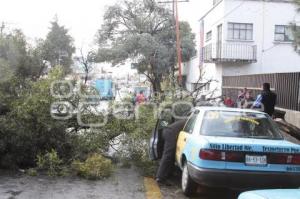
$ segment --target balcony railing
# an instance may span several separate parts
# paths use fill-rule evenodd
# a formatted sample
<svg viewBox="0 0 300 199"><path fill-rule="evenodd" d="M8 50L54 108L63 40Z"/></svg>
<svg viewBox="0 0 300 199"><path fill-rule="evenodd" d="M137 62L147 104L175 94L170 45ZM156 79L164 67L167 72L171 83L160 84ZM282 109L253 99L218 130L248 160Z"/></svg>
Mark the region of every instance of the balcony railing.
<svg viewBox="0 0 300 199"><path fill-rule="evenodd" d="M203 62L207 63L236 62L256 62L257 60L257 46L255 45L244 44L238 43L218 43L214 44L210 44L204 47L202 52L202 56Z"/></svg>

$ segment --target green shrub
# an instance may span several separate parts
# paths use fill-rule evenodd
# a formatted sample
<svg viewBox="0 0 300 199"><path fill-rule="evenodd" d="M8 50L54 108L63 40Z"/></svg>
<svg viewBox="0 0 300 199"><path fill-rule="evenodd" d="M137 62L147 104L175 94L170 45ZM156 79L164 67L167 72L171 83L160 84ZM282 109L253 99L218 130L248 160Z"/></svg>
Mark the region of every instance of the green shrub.
<svg viewBox="0 0 300 199"><path fill-rule="evenodd" d="M63 170L63 166L62 164L63 162L59 157L57 153L53 148L51 151L46 153L43 155L39 154L38 156L37 154L37 165L38 169L46 171L49 176L61 176L62 170Z"/></svg>
<svg viewBox="0 0 300 199"><path fill-rule="evenodd" d="M113 166L110 160L106 158L99 154L95 153L91 155L83 162L76 160L72 163L72 168L75 172L78 175L91 180L95 180L104 178L108 177L112 174L113 170Z"/></svg>
<svg viewBox="0 0 300 199"><path fill-rule="evenodd" d="M139 168L142 175L148 177L155 177L156 172L158 168L158 162L154 161L149 160L151 159L145 158L146 159L141 158L140 160L136 161L135 160L135 165Z"/></svg>
<svg viewBox="0 0 300 199"><path fill-rule="evenodd" d="M30 176L37 176L38 174L37 170L33 168L29 168L31 169L26 170L26 174Z"/></svg>
<svg viewBox="0 0 300 199"><path fill-rule="evenodd" d="M138 168L143 176L145 176L154 177L157 169L158 165L156 161L152 161L149 159L148 150L149 147L147 142L144 141L140 141L138 142L135 140L133 147L129 148L130 156L133 161L133 162Z"/></svg>
<svg viewBox="0 0 300 199"><path fill-rule="evenodd" d="M129 159L125 158L120 160L121 166L121 168L131 168L132 164L131 166L131 161Z"/></svg>

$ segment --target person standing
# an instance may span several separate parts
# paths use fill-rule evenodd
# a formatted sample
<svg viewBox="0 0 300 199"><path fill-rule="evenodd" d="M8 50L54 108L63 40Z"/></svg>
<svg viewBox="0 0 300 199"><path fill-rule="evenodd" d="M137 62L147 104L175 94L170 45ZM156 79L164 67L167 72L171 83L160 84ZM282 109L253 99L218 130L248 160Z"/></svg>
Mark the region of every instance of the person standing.
<svg viewBox="0 0 300 199"><path fill-rule="evenodd" d="M270 116L272 116L275 110L276 101L277 99L277 95L273 92L270 89L270 84L268 83L264 83L263 85L263 89L262 93L258 95L256 100L254 103L253 107L256 108L263 108L263 111L269 115Z"/></svg>
<svg viewBox="0 0 300 199"><path fill-rule="evenodd" d="M144 93L143 95L143 91L140 91L139 94L136 95L135 101L137 105L144 103L146 99L145 98Z"/></svg>
<svg viewBox="0 0 300 199"><path fill-rule="evenodd" d="M234 107L234 101L230 98L232 97L227 96L229 97L225 96L224 105L227 107Z"/></svg>
<svg viewBox="0 0 300 199"><path fill-rule="evenodd" d="M163 128L162 138L164 142L164 146L162 156L156 176L156 181L159 183L164 183L169 175L170 175L173 169L175 163L175 159L177 140L179 134L183 129L185 125L186 121L187 120L179 120L168 126L164 129Z"/></svg>
<svg viewBox="0 0 300 199"><path fill-rule="evenodd" d="M246 94L248 91L248 89L246 88L242 89L244 90L239 91L238 98L239 101L241 101L245 99L246 95Z"/></svg>
<svg viewBox="0 0 300 199"><path fill-rule="evenodd" d="M236 104L238 108L242 108L244 104L246 99L245 100L246 96L247 91L248 92L247 88L243 88L245 89L239 91L237 99Z"/></svg>
<svg viewBox="0 0 300 199"><path fill-rule="evenodd" d="M246 93L244 103L243 101L242 107L245 108L251 108L252 105L255 100L254 99L252 96L252 92L248 90Z"/></svg>

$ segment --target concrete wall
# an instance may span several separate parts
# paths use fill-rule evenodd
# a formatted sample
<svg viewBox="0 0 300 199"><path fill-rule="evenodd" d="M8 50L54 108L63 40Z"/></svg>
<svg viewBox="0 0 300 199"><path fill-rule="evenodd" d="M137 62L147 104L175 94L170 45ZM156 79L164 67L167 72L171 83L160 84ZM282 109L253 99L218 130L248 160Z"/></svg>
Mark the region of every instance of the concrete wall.
<svg viewBox="0 0 300 199"><path fill-rule="evenodd" d="M225 10L225 5L224 1L221 1L221 2L215 5L214 9L213 9L208 13L207 14L204 19L204 46L205 46L211 43L215 43L217 38L217 26L224 23L224 19L223 18ZM212 80L213 80L210 85L210 91L214 91L213 96L220 96L221 94L222 78L222 67L213 63L204 63L201 69L202 81L202 82L206 82ZM191 71L192 72L188 74L188 82L191 82L195 80L198 80L199 76L199 73L194 73L192 69ZM212 31L212 39L208 41L206 39L206 33L210 31ZM197 36L197 40L200 44L200 33L198 38ZM198 53L198 59L200 62L200 53ZM198 52L200 52L200 45L198 48ZM199 27L199 31L200 29L200 23L198 21ZM223 39L224 37L224 30L223 32Z"/></svg>
<svg viewBox="0 0 300 199"><path fill-rule="evenodd" d="M217 27L219 24L223 24L223 42L233 43L241 43L253 45L257 45L257 63L226 63L218 66L213 63L204 63L202 70L204 73L204 79L215 79L221 81L222 76L233 76L254 74L271 73L298 72L300 71L300 55L295 52L291 42L275 42L274 37L275 25L288 25L294 21L300 21L300 16L296 13L296 8L294 4L283 1L241 0L223 0L204 17L204 36L207 32L212 31L212 40L204 43L204 45L208 45L210 43L216 43L216 37ZM231 41L227 39L227 26L228 22L245 23L253 23L253 41ZM198 57L188 64L187 65L187 84L191 85L197 81L199 76L198 69L199 64L200 38L200 23L198 22L198 26L195 25L195 20L193 20L192 26L197 36L197 43ZM212 91L216 87L222 88L220 83L212 83L211 87ZM200 0L205 4L212 6L212 0ZM199 4L199 8L203 7Z"/></svg>
<svg viewBox="0 0 300 199"><path fill-rule="evenodd" d="M204 36L207 32L212 31L212 40L204 44L216 43L216 34L218 25L223 23L223 42L248 44L253 45L257 45L257 63L231 63L224 64L204 63L202 70L204 80L213 79L217 81L211 84L210 90L218 89L217 95L221 95L222 80L222 76L233 76L259 74L274 73L300 72L300 55L295 52L291 42L275 42L275 25L287 25L295 21L300 22L300 16L296 11L296 6L288 1L264 0L224 0L219 4L204 17ZM231 41L227 39L227 26L228 22L245 23L253 23L253 41ZM195 73L195 66L198 66L197 61L201 59L199 57L196 61L189 63L187 67L187 81L190 89L193 82L198 80L198 73ZM286 120L300 128L300 112L283 109L286 113ZM198 30L200 30L200 22L196 29L197 37L197 49L199 53L200 34ZM199 0L199 2L207 3L213 0Z"/></svg>
<svg viewBox="0 0 300 199"><path fill-rule="evenodd" d="M187 80L186 85L187 89L191 91L193 88L193 84L194 84L198 81L200 74L199 66L200 64L200 25L199 20L208 10L212 8L213 4L213 0L190 0L190 2L188 3L184 3L180 4L180 11L179 9L180 20L184 20L189 22L192 28L192 29L196 36L196 44L197 56L188 63L187 63L183 66L183 70L184 72L187 76ZM217 6L217 9L213 12L221 17L223 12L224 5L222 3ZM211 72L215 73L213 70L214 66L210 68L208 68L208 73L212 73ZM211 79L207 77L206 79ZM190 14L193 13L193 15Z"/></svg>
<svg viewBox="0 0 300 199"><path fill-rule="evenodd" d="M204 45L206 45L212 42L213 43L217 42L216 41L217 35L217 26L224 23L224 18L223 18L225 11L225 1L223 0L223 1L216 5L214 9L205 16L204 21L204 35L206 36L206 33L210 31L212 31L212 40L204 43ZM223 39L224 37L224 30L223 32ZM206 41L206 37L205 38Z"/></svg>
<svg viewBox="0 0 300 199"><path fill-rule="evenodd" d="M289 123L290 123L298 127L299 129L300 127L300 112L296 111L288 110L289 109L276 108L278 109L286 112L285 116L285 120Z"/></svg>
<svg viewBox="0 0 300 199"><path fill-rule="evenodd" d="M213 63L204 63L203 70L208 79L213 77L213 78L221 81L222 76L234 76L256 74L275 73L298 72L300 71L300 55L294 51L292 42L275 42L275 25L288 25L294 21L300 21L300 16L296 11L296 6L288 1L277 1L247 0L224 0L219 4L204 17L204 34L206 35L207 32L212 31L212 40L208 42L205 42L205 46L211 43L216 43L217 27L219 24L223 24L223 43L238 43L257 46L257 63L224 63L218 66ZM253 23L253 41L233 41L228 39L227 31L229 22L240 23ZM221 84L216 83L212 85L211 89L215 89L216 86L221 88Z"/></svg>
<svg viewBox="0 0 300 199"><path fill-rule="evenodd" d="M234 42L227 40L227 26L228 22L247 23L253 23L253 41L247 41L241 42L250 44L257 45L257 62L250 64L224 64L223 75L227 76L238 75L258 74L265 73L275 73L296 72L300 72L300 58L299 54L295 52L291 42L275 42L275 25L288 25L294 21L300 21L299 13L297 14L295 5L291 3L281 2L272 2L245 0L225 0L225 15L224 22L225 42ZM229 11L230 14L226 15Z"/></svg>

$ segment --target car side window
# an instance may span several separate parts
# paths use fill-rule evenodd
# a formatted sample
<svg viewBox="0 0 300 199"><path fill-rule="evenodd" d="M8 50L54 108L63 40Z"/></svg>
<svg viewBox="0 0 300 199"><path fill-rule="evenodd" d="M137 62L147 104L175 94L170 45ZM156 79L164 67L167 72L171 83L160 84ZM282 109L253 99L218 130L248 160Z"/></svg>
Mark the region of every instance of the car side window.
<svg viewBox="0 0 300 199"><path fill-rule="evenodd" d="M188 120L188 121L185 126L184 129L184 131L190 134L192 134L194 126L195 126L196 118L197 120L198 113L192 113L192 114Z"/></svg>

